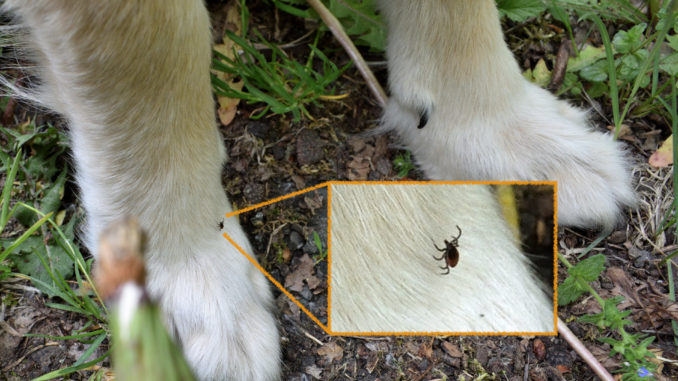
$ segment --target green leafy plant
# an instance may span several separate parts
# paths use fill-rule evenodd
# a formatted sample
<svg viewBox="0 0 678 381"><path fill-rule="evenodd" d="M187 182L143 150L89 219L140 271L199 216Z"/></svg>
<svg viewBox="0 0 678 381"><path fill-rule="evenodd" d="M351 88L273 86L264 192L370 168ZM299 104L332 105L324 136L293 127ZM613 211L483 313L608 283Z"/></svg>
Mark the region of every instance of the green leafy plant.
<svg viewBox="0 0 678 381"><path fill-rule="evenodd" d="M569 275L558 289L558 305L565 305L575 301L585 293L591 294L598 302L602 309L602 313L586 315L580 318L579 321L596 325L601 330L611 330L616 331L620 338L602 337L597 340L608 344L612 347L610 355L620 354L625 360L622 367L617 372L622 373L622 380L643 380L646 373L650 373L656 370L656 365L649 360L656 356L647 348L655 338L642 334L630 334L623 328L633 323L626 319L632 311L620 311L617 306L624 300L621 296L608 299L603 299L593 288L590 284L598 278L604 269L605 256L601 254L592 256L573 265L563 256L559 254L560 261L566 266Z"/></svg>
<svg viewBox="0 0 678 381"><path fill-rule="evenodd" d="M545 11L546 7L542 0L496 0L497 7L499 11L500 16L504 17L505 16L514 21L521 22L533 17L537 17Z"/></svg>
<svg viewBox="0 0 678 381"><path fill-rule="evenodd" d="M576 12L580 17L584 17L595 14L605 19L633 23L643 22L647 19L644 14L634 5L628 0L513 0L496 0L497 7L499 11L500 16L504 16L516 22L523 22L528 19L540 16L546 9L558 20L563 22L567 15L560 10L566 9Z"/></svg>
<svg viewBox="0 0 678 381"><path fill-rule="evenodd" d="M411 157L411 153L408 151L403 154L399 154L394 158L393 162L394 168L397 172L398 177L405 177L409 175L409 172L415 169L415 166L413 162Z"/></svg>

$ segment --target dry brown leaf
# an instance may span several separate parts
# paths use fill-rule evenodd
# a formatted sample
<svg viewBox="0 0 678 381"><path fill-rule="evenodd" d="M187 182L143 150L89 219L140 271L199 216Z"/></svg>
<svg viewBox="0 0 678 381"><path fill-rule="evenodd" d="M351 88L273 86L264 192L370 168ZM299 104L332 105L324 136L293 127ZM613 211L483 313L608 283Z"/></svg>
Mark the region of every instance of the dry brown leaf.
<svg viewBox="0 0 678 381"><path fill-rule="evenodd" d="M427 343L423 343L420 347L417 353L418 355L428 359L431 359L432 355L432 341L431 341Z"/></svg>
<svg viewBox="0 0 678 381"><path fill-rule="evenodd" d="M338 345L335 342L331 342L324 345L316 351L318 354L325 357L326 361L331 362L335 360L341 360L343 357L343 348Z"/></svg>
<svg viewBox="0 0 678 381"><path fill-rule="evenodd" d="M223 96L217 96L219 107L217 111L220 123L224 126L226 126L231 123L235 116L237 111L237 107L241 99L231 98ZM228 83L230 87L238 91L242 90L244 82L242 81L234 82L230 80L225 81Z"/></svg>
<svg viewBox="0 0 678 381"><path fill-rule="evenodd" d="M549 88L556 89L561 85L564 79L566 73L567 65L570 55L570 50L569 48L571 43L569 39L564 39L561 43L557 54L556 59L554 66L551 80L549 84Z"/></svg>
<svg viewBox="0 0 678 381"><path fill-rule="evenodd" d="M662 143L659 149L652 154L648 161L651 166L658 168L668 167L667 166L673 163L673 151L672 134Z"/></svg>
<svg viewBox="0 0 678 381"><path fill-rule="evenodd" d="M305 253L301 258L299 265L292 273L286 276L284 285L287 290L298 292L302 292L304 282L305 280L311 290L319 286L321 282L318 278L314 276L314 261Z"/></svg>
<svg viewBox="0 0 678 381"><path fill-rule="evenodd" d="M312 377L316 379L320 379L323 369L314 364L305 368L305 372L312 376Z"/></svg>
<svg viewBox="0 0 678 381"><path fill-rule="evenodd" d="M296 188L300 190L305 188L306 186L306 184L303 178L304 177L298 176L300 175L293 174L291 177L293 181L295 184Z"/></svg>
<svg viewBox="0 0 678 381"><path fill-rule="evenodd" d="M615 357L610 357L610 351L598 345L588 347L590 351L603 367L607 369L617 369L621 365L619 360Z"/></svg>
<svg viewBox="0 0 678 381"><path fill-rule="evenodd" d="M619 131L618 138L622 138L631 136L632 135L632 131L630 127L626 124L621 124L620 127ZM607 128L610 132L614 133L616 129L616 127L612 125L608 125Z"/></svg>
<svg viewBox="0 0 678 381"><path fill-rule="evenodd" d="M370 375L371 375L379 362L380 357L374 354L371 354L369 359L366 365L366 369Z"/></svg>
<svg viewBox="0 0 678 381"><path fill-rule="evenodd" d="M446 341L445 340L442 344L444 351L450 356L454 358L460 358L464 355L463 354L456 345Z"/></svg>
<svg viewBox="0 0 678 381"><path fill-rule="evenodd" d="M545 358L546 354L546 349L545 345L542 340L536 338L533 342L533 349L532 347L533 353L534 353L537 360L541 361Z"/></svg>
<svg viewBox="0 0 678 381"><path fill-rule="evenodd" d="M311 210L311 214L315 214L315 210L322 207L323 203L323 195L319 192L314 192L308 196L304 196L304 202L307 208Z"/></svg>
<svg viewBox="0 0 678 381"><path fill-rule="evenodd" d="M367 177L370 171L370 163L369 159L362 157L358 155L354 155L351 159L347 164L347 176L349 180L354 181L362 181L367 180Z"/></svg>
<svg viewBox="0 0 678 381"><path fill-rule="evenodd" d="M359 138L349 138L347 142L351 147L353 152L357 153L361 151L365 146L367 142L363 139Z"/></svg>
<svg viewBox="0 0 678 381"><path fill-rule="evenodd" d="M375 146L374 158L379 158L387 154L389 148L388 143L388 139L386 135L380 135L376 137Z"/></svg>
<svg viewBox="0 0 678 381"><path fill-rule="evenodd" d="M606 272L606 276L610 278L614 282L616 286L612 291L614 293L618 293L625 297L627 303L621 303L624 304L633 304L630 302L635 302L636 306L643 307L642 303L639 296L635 290L633 280L622 268L616 267L609 267ZM622 309L628 307L620 305L619 308Z"/></svg>
<svg viewBox="0 0 678 381"><path fill-rule="evenodd" d="M282 253L282 258L285 263L288 263L290 260L292 256L291 255L291 251L289 248L285 248Z"/></svg>
<svg viewBox="0 0 678 381"><path fill-rule="evenodd" d="M223 96L217 96L219 106L217 113L221 124L225 126L231 123L236 114L240 99L236 99ZM226 13L226 23L227 29L234 33L241 34L241 26L240 9L237 1L228 3ZM236 46L234 42L225 36L223 37L224 43L214 45L213 49L217 51L230 59L234 59L234 49ZM213 71L213 74L226 83L232 88L239 91L243 89L244 82L238 78L232 78L229 74L219 71Z"/></svg>

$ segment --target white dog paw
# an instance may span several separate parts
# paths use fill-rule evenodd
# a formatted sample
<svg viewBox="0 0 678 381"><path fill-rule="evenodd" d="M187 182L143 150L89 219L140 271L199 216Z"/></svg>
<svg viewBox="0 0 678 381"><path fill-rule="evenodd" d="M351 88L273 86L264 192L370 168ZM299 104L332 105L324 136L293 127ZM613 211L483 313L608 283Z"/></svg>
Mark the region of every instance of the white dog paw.
<svg viewBox="0 0 678 381"><path fill-rule="evenodd" d="M149 260L149 278L148 287L151 295L159 300L171 331L178 340L188 361L197 377L202 380L279 380L280 364L279 336L272 310L272 296L268 283L261 273L225 239L217 235L217 239L201 243L195 248L184 248L184 256L166 255L161 264ZM233 239L246 248L250 247L240 234ZM177 252L178 248L168 249Z"/></svg>
<svg viewBox="0 0 678 381"><path fill-rule="evenodd" d="M384 128L396 129L428 177L439 180L520 180L558 181L558 217L561 224L588 227L611 227L619 219L621 208L634 203L628 160L620 143L613 141L610 135L592 131L587 122L584 112L556 99L552 94L525 81L510 99L484 100L481 107L468 107L470 99L461 99L463 94L457 93L447 97L447 103L435 103L429 108L428 121L422 127L422 118L416 106L403 105L397 96L392 98L383 119Z"/></svg>

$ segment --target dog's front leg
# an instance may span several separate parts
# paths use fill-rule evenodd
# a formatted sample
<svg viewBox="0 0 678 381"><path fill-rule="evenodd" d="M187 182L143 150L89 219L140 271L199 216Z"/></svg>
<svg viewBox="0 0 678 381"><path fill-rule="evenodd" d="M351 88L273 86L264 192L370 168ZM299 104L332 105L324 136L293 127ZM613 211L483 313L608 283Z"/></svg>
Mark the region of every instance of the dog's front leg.
<svg viewBox="0 0 678 381"><path fill-rule="evenodd" d="M418 163L430 178L446 180L558 180L559 221L564 224L586 226L611 226L618 219L620 207L634 203L627 163L621 146L609 136L589 129L584 113L525 80L504 41L494 0L431 0L417 1L396 0L382 2L381 6L389 26L388 56L391 97L383 121L384 127L396 130L413 153Z"/></svg>
<svg viewBox="0 0 678 381"><path fill-rule="evenodd" d="M271 293L263 276L221 236L219 224L230 207L220 182L224 150L215 124L209 74L211 56L209 18L201 1L17 1L7 4L28 32L27 42L33 49L43 83L38 95L42 102L64 115L68 119L82 200L88 216L86 229L88 245L93 250L102 227L123 215L136 215L149 238L147 245L148 285L151 294L160 301L170 327L179 340L191 365L200 379L261 380L277 379L279 371L279 345L275 321L270 311ZM231 219L223 229L247 250L250 246L239 225Z"/></svg>

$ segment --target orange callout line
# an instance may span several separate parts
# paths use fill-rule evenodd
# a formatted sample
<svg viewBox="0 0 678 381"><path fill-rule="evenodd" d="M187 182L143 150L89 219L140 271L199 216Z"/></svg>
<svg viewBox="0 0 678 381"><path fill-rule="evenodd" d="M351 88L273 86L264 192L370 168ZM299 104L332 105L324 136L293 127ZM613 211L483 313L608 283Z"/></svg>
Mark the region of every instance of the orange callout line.
<svg viewBox="0 0 678 381"><path fill-rule="evenodd" d="M389 335L410 336L424 336L428 335L445 336L475 335L496 336L515 336L536 335L553 336L557 335L557 323L558 319L557 310L557 213L558 209L557 200L557 193L558 185L556 181L329 181L310 187L226 214L226 217L232 217L240 214L321 188L327 187L327 213L328 235L327 239L328 281L328 294L327 298L328 324L324 325L288 291L263 268L253 257L248 254L225 233L222 234L227 240L305 313L329 335L372 336L385 336ZM331 285L332 273L331 226L332 185L470 185L551 185L554 189L554 243L553 247L554 253L553 265L554 277L553 285L554 289L554 313L554 330L550 332L408 332L335 332L331 330L331 311L332 289Z"/></svg>
<svg viewBox="0 0 678 381"><path fill-rule="evenodd" d="M558 190L558 182L553 182L554 190L554 201L553 199L554 207L554 215L553 246L553 252L554 256L553 261L553 267L554 275L553 279L554 301L554 326L557 332L558 322L558 291L557 287L558 283L558 273L557 269L558 263L557 252L558 254L557 248L558 238L557 240L558 228L558 221L557 217L558 213L558 196L557 198Z"/></svg>
<svg viewBox="0 0 678 381"><path fill-rule="evenodd" d="M301 194L324 187L328 186L331 182L326 182L307 188L282 196L257 204L232 212L226 214L227 218L259 208L288 198L294 197Z"/></svg>
<svg viewBox="0 0 678 381"><path fill-rule="evenodd" d="M323 324L309 311L275 279L255 260L249 255L227 234L223 232L223 237L225 238L242 254L260 271L272 282L304 312L317 324L323 329L326 333L331 335L331 333L327 327Z"/></svg>

